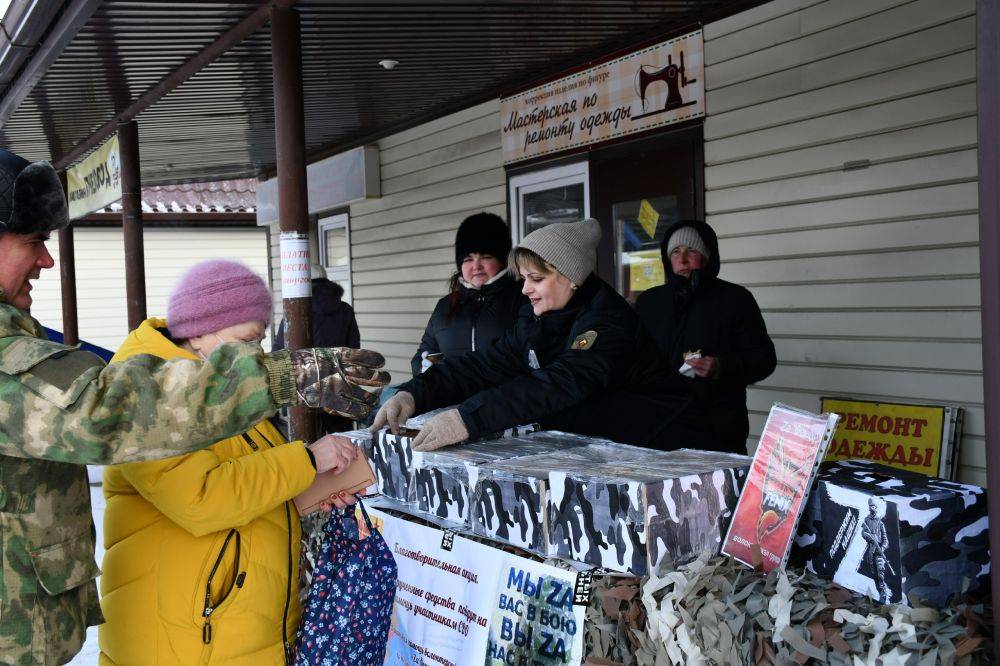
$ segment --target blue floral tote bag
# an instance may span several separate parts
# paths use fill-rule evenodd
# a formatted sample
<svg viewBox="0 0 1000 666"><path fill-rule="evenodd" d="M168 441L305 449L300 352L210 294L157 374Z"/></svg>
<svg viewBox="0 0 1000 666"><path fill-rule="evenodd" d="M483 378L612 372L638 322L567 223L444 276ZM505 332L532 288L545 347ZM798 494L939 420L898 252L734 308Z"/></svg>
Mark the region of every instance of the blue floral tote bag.
<svg viewBox="0 0 1000 666"><path fill-rule="evenodd" d="M384 660L397 582L397 566L390 550L378 530L374 529L363 504L358 502L367 530L367 536L360 534L353 508L341 511L334 510L324 528L326 536L324 546L319 556L303 614L303 620L296 647L296 664L326 666L380 666Z"/></svg>

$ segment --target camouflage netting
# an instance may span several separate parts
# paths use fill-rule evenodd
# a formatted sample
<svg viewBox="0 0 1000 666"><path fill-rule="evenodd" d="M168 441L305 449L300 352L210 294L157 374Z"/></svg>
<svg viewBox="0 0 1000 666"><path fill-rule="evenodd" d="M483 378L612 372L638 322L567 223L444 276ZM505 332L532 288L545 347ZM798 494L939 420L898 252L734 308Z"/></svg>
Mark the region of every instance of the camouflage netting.
<svg viewBox="0 0 1000 666"><path fill-rule="evenodd" d="M596 593L601 602L588 610L587 643L588 665L634 664L658 666L670 664L871 664L875 666L990 663L990 624L981 605L955 606L939 610L927 607L883 606L809 574L794 570L761 575L727 558L700 559L660 578L651 578L642 585L641 595L635 580L604 581L609 584Z"/></svg>
<svg viewBox="0 0 1000 666"><path fill-rule="evenodd" d="M697 559L660 578L641 579L618 574L594 575L584 631L584 664L588 666L637 666L761 664L768 665L817 664L891 666L969 665L991 663L991 620L981 603L944 608L883 606L797 568L762 575L728 558ZM303 577L306 581L322 538L322 513L304 519ZM542 559L510 546L467 534L469 538L536 561ZM574 568L563 560L545 559L545 563L569 570ZM427 525L435 524L410 515L406 518Z"/></svg>

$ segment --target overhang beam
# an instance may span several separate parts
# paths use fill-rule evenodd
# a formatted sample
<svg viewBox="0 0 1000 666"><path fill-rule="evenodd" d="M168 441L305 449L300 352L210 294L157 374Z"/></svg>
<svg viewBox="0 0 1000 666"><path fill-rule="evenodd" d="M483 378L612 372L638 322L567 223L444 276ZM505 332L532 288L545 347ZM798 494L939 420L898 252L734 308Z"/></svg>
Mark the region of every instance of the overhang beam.
<svg viewBox="0 0 1000 666"><path fill-rule="evenodd" d="M58 170L62 170L72 165L115 133L120 125L136 119L144 111L199 72L234 46L240 43L270 21L272 7L286 8L294 5L298 0L271 0L254 11L182 65L159 81L124 110L109 120L86 139L78 144L66 154L58 157L53 156L53 166Z"/></svg>

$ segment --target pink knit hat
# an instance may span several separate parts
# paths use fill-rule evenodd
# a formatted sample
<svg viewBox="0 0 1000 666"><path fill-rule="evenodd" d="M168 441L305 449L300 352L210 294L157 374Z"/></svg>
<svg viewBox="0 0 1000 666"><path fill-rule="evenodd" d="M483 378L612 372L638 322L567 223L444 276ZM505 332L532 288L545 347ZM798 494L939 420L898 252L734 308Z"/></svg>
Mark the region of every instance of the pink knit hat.
<svg viewBox="0 0 1000 666"><path fill-rule="evenodd" d="M209 260L197 264L186 272L170 296L167 312L167 324L171 334L177 338L185 339L218 331L227 327L251 321L269 322L272 305L270 293L263 280L247 267L237 262L225 260Z"/></svg>

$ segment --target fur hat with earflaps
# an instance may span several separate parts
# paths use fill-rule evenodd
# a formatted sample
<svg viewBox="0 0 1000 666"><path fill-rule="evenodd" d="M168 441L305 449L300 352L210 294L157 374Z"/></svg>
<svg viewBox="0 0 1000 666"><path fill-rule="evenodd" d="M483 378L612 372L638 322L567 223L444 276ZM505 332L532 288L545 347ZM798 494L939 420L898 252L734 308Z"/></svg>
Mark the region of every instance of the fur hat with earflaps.
<svg viewBox="0 0 1000 666"><path fill-rule="evenodd" d="M25 235L35 233L46 234L66 226L69 222L66 198L57 173L47 161L31 162L9 151L0 149L0 232L7 231Z"/></svg>

